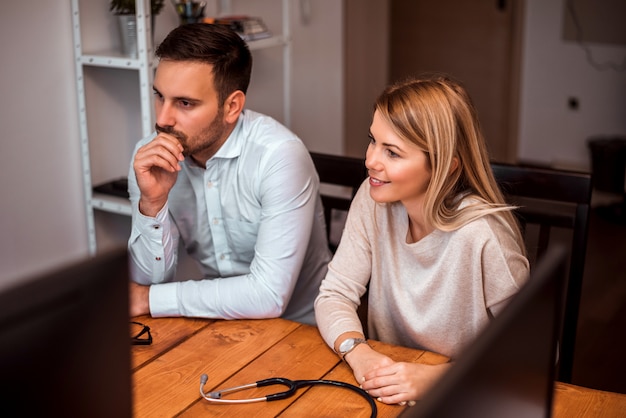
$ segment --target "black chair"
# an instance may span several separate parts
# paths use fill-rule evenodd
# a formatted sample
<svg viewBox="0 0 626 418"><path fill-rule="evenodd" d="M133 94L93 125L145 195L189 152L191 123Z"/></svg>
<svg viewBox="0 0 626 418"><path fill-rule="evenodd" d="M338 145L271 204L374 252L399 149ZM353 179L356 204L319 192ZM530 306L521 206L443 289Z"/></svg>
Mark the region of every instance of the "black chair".
<svg viewBox="0 0 626 418"><path fill-rule="evenodd" d="M516 213L523 231L531 267L545 254L546 250L552 243L565 241L570 243L569 265L565 293L562 331L559 347L559 359L558 380L565 382L571 382L575 343L586 251L591 194L591 178L590 174L531 167L492 163L492 170L497 181L508 202L518 206Z"/></svg>
<svg viewBox="0 0 626 418"><path fill-rule="evenodd" d="M626 151L626 136L618 136L614 137L593 137L588 140L587 144L591 154L592 182L594 190L605 192L611 195L619 196L622 200L605 205L600 206L596 209L603 216L614 222L621 223L626 223Z"/></svg>
<svg viewBox="0 0 626 418"><path fill-rule="evenodd" d="M364 159L352 157L317 153L311 152L311 156L320 179L320 194L324 209L327 235L330 249L334 253L337 247L344 225L346 216L352 200L358 189L367 176ZM365 335L367 336L367 320L368 296L367 291L361 298L361 304L356 311L363 325Z"/></svg>
<svg viewBox="0 0 626 418"><path fill-rule="evenodd" d="M352 157L317 153L311 152L311 156L320 179L321 187L320 192L323 205L328 239L330 248L334 252L338 243L335 238L337 235L333 227L344 229L341 221L349 209L351 201L361 184L367 176L367 171L364 163L364 159ZM334 215L338 215L339 221L334 223Z"/></svg>

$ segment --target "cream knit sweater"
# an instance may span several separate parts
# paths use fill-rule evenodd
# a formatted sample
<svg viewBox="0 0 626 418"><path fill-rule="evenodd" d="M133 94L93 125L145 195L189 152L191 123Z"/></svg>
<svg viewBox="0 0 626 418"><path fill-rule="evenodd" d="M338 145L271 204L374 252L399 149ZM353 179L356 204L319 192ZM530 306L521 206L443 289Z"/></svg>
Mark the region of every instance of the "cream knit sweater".
<svg viewBox="0 0 626 418"><path fill-rule="evenodd" d="M453 232L434 231L416 243L407 244L408 216L402 203L379 204L371 200L369 183L365 181L353 201L339 247L329 267L315 304L316 318L319 331L331 348L338 336L347 331L363 331L355 311L369 283L368 337L393 344L429 350L454 358L460 353L464 345L472 341L489 321L519 289L528 277L529 265L515 241L513 232L499 216L489 215L472 222Z"/></svg>

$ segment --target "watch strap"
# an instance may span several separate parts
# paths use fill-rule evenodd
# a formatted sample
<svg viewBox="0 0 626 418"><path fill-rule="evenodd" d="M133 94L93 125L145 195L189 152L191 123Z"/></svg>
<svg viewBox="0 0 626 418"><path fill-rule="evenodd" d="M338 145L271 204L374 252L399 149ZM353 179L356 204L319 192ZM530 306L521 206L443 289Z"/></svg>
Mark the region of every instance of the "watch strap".
<svg viewBox="0 0 626 418"><path fill-rule="evenodd" d="M344 341L350 341L351 345L344 350L341 350L341 346L340 345L340 350L338 353L343 361L344 359L345 361L345 356L355 349L359 344L367 344L367 340L363 338L350 338Z"/></svg>

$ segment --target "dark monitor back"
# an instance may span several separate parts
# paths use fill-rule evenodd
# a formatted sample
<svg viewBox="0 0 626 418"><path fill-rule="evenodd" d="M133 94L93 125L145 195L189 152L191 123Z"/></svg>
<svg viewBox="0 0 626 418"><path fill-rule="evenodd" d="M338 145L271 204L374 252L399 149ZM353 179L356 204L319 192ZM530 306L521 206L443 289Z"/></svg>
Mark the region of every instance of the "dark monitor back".
<svg viewBox="0 0 626 418"><path fill-rule="evenodd" d="M532 271L530 279L506 307L465 351L436 385L413 408L408 408L402 416L418 418L430 417L445 418L459 417L502 418L547 418L551 416L552 401L556 368L557 341L559 333L564 280L566 269L566 252L563 248L557 247L548 251Z"/></svg>
<svg viewBox="0 0 626 418"><path fill-rule="evenodd" d="M126 249L119 249L26 281L0 293L0 416L85 417L123 418L132 416L130 368L130 346L128 304L128 262Z"/></svg>

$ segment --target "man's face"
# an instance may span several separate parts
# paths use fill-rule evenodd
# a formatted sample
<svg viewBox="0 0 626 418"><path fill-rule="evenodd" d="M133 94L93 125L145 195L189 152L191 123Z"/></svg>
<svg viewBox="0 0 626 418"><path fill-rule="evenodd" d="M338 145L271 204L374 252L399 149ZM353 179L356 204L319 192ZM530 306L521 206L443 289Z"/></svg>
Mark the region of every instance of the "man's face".
<svg viewBox="0 0 626 418"><path fill-rule="evenodd" d="M192 156L199 162L204 162L216 152L226 140L230 130L223 117L223 104L219 102L217 92L214 87L211 65L197 62L164 60L159 63L154 80L155 107L156 117L156 130L174 137L182 144L184 156Z"/></svg>

